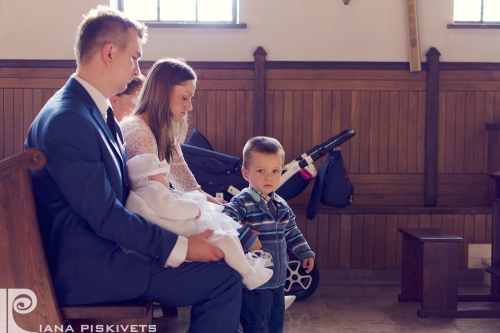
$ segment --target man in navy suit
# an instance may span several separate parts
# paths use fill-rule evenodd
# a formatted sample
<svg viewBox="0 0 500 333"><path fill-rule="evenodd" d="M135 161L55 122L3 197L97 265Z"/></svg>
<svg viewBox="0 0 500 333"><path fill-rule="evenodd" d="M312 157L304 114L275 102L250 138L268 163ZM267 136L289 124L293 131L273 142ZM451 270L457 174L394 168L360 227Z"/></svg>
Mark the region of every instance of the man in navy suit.
<svg viewBox="0 0 500 333"><path fill-rule="evenodd" d="M241 276L220 260L224 253L206 241L211 231L185 238L162 229L124 208L129 189L124 148L119 127L113 116L107 114L109 96L125 90L132 77L141 74L138 63L147 34L146 26L128 18L122 13L100 6L86 14L78 29L75 50L77 69L66 85L49 100L31 125L24 148L39 148L48 154L48 164L44 170L32 174L40 225L58 300L61 305L75 305L137 299L153 300L165 305L180 306L192 305L190 332L237 332L241 301Z"/></svg>

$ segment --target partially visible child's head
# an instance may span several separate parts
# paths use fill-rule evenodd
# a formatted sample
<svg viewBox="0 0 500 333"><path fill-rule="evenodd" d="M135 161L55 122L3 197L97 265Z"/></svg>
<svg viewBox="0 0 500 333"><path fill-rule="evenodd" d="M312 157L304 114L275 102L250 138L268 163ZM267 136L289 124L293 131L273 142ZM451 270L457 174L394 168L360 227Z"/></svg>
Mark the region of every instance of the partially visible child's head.
<svg viewBox="0 0 500 333"><path fill-rule="evenodd" d="M285 154L284 150L279 141L273 138L262 136L258 136L247 141L243 150L243 165L242 174L245 179L249 181L251 187L258 191L267 195L276 190L279 184L284 163Z"/></svg>
<svg viewBox="0 0 500 333"><path fill-rule="evenodd" d="M131 82L127 85L127 89L120 93L110 96L109 100L113 109L115 117L119 122L124 118L130 115L135 107L137 101L137 97L145 79L145 78L142 74L134 77Z"/></svg>

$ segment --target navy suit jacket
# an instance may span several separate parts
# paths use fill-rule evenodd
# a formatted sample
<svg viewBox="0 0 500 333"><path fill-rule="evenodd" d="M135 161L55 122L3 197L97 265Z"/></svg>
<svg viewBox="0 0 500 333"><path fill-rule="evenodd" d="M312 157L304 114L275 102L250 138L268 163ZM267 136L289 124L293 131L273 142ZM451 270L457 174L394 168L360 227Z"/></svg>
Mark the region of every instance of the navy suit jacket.
<svg viewBox="0 0 500 333"><path fill-rule="evenodd" d="M92 98L79 82L71 77L64 87L49 100L31 125L24 148L37 148L47 152L48 160L46 169L33 173L33 183L40 226L57 296L61 305L72 305L116 301L137 298L144 292L149 283L151 265L164 265L177 240L178 236L160 228L134 213L125 210L124 205L129 191L124 146L114 140L108 127ZM143 256L123 252L120 245L141 254Z"/></svg>

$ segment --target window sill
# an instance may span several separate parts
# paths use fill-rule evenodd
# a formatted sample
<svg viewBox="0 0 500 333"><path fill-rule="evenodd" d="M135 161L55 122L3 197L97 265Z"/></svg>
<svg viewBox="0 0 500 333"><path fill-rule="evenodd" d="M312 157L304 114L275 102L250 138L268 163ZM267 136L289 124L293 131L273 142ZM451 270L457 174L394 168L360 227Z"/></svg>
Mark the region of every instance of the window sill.
<svg viewBox="0 0 500 333"><path fill-rule="evenodd" d="M155 28L201 28L206 29L204 28L235 29L246 29L247 25L244 23L171 23L149 22L144 22L148 27Z"/></svg>
<svg viewBox="0 0 500 333"><path fill-rule="evenodd" d="M448 24L447 27L449 29L500 29L500 23L454 23L452 24Z"/></svg>

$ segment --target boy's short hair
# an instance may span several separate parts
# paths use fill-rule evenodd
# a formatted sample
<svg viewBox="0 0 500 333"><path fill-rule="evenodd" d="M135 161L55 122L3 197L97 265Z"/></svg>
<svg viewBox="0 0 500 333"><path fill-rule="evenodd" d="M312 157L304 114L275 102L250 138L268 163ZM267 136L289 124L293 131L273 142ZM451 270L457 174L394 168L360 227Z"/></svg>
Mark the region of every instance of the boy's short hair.
<svg viewBox="0 0 500 333"><path fill-rule="evenodd" d="M248 169L252 153L257 152L267 154L278 154L281 159L283 166L285 157L285 153L283 148L279 141L274 138L269 137L265 136L259 136L251 138L247 141L244 147L243 152L243 167Z"/></svg>
<svg viewBox="0 0 500 333"><path fill-rule="evenodd" d="M117 96L128 95L132 95L136 90L141 88L144 82L145 78L145 76L141 74L138 76L136 76L132 78L131 82L127 85L127 89L124 91L120 93L116 94Z"/></svg>
<svg viewBox="0 0 500 333"><path fill-rule="evenodd" d="M147 26L135 20L128 18L123 12L99 5L97 8L91 10L84 18L77 30L76 39L74 48L77 65L89 63L95 53L108 43L112 43L116 45L120 51L125 51L129 41L128 29L133 27L144 44L147 39Z"/></svg>

